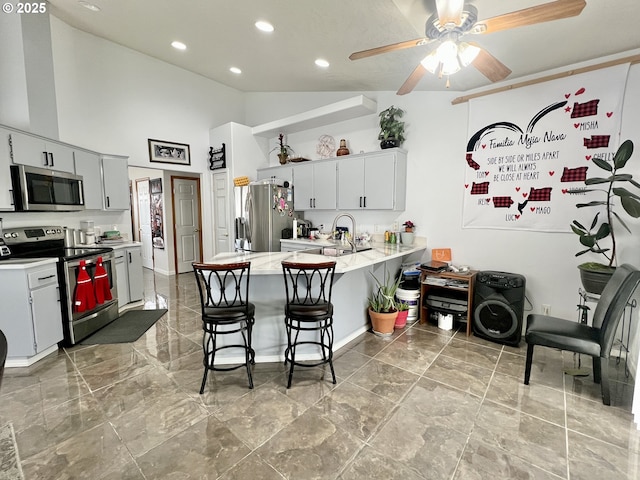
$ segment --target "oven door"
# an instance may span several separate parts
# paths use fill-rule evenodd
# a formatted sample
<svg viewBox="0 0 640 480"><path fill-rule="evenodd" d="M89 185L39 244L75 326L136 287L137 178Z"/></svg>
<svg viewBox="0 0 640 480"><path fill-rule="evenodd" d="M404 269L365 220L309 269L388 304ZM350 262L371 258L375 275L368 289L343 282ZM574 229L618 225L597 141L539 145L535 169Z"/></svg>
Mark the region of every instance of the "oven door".
<svg viewBox="0 0 640 480"><path fill-rule="evenodd" d="M114 252L109 252L98 255L91 255L78 259L64 261L64 269L67 299L67 323L65 330L65 340L72 345L95 332L118 317L118 303L117 278ZM102 267L98 263L98 257L102 257ZM81 262L84 262L85 269L83 272Z"/></svg>

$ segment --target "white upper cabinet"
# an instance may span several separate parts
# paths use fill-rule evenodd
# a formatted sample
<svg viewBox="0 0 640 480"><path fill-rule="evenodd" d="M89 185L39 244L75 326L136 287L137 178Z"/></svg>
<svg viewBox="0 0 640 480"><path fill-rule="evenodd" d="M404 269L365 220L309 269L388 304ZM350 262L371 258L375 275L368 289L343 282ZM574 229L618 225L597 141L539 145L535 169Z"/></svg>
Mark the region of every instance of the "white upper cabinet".
<svg viewBox="0 0 640 480"><path fill-rule="evenodd" d="M11 150L13 163L51 169L70 173L74 173L74 160L72 147L39 137L16 132L11 132L10 137Z"/></svg>
<svg viewBox="0 0 640 480"><path fill-rule="evenodd" d="M395 149L359 155L338 163L338 210L356 210L360 209L375 210L404 210L406 195L406 154L402 151Z"/></svg>
<svg viewBox="0 0 640 480"><path fill-rule="evenodd" d="M294 209L298 211L302 211L314 209L321 210L335 210L337 205L336 186L336 160L326 161L322 161L301 163L293 167Z"/></svg>
<svg viewBox="0 0 640 480"><path fill-rule="evenodd" d="M76 174L83 176L83 186L85 205L85 209L98 210L103 210L103 185L100 164L100 156L95 153L77 149L74 153L75 167Z"/></svg>
<svg viewBox="0 0 640 480"><path fill-rule="evenodd" d="M110 156L102 156L102 170L104 201L104 206L105 210L125 210L130 209L128 169L128 161L127 157Z"/></svg>
<svg viewBox="0 0 640 480"><path fill-rule="evenodd" d="M0 206L0 210L14 210L10 172L11 158L10 152L9 139L11 132L8 130L0 128Z"/></svg>

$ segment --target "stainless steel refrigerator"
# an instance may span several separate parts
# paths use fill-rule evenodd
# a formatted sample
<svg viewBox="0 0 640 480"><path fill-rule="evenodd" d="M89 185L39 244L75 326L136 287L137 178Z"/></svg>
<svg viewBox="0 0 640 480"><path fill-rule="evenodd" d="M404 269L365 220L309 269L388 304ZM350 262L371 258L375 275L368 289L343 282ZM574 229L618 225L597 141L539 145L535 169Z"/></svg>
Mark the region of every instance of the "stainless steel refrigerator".
<svg viewBox="0 0 640 480"><path fill-rule="evenodd" d="M283 229L291 229L293 224L293 188L267 183L269 184L249 184L246 202L246 214L245 219L247 239L250 245L250 250L255 252L274 251L280 251L280 241Z"/></svg>

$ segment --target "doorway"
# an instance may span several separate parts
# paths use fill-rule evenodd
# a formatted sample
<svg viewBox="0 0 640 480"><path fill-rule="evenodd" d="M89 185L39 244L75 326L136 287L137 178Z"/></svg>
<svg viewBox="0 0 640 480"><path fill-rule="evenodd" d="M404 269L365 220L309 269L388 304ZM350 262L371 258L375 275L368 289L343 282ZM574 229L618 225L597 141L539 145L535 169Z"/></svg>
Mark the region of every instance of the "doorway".
<svg viewBox="0 0 640 480"><path fill-rule="evenodd" d="M202 261L202 244L200 198L200 178L172 176L171 181L173 200L174 236L175 268L177 274L184 273L192 271L192 263Z"/></svg>
<svg viewBox="0 0 640 480"><path fill-rule="evenodd" d="M142 244L142 266L145 268L153 269L153 251L152 238L151 215L151 206L150 197L149 178L136 180L137 205L138 211L138 230L139 240Z"/></svg>

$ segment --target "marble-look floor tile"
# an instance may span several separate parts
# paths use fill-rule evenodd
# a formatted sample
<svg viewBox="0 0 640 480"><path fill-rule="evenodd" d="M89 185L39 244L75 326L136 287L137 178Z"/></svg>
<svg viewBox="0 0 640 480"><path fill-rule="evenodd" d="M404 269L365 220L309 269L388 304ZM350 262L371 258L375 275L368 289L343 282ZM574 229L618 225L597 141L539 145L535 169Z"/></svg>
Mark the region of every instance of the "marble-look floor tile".
<svg viewBox="0 0 640 480"><path fill-rule="evenodd" d="M598 439L586 436L569 430L569 464L570 476L571 480L609 479L637 479L640 474L640 454L636 451L629 451Z"/></svg>
<svg viewBox="0 0 640 480"><path fill-rule="evenodd" d="M282 394L267 385L262 387L255 388L246 395L240 398L232 404L214 413L235 435L252 448L256 448L290 423L304 411L306 407Z"/></svg>
<svg viewBox="0 0 640 480"><path fill-rule="evenodd" d="M87 367L80 370L82 376L89 386L92 392L100 388L142 373L153 368L145 357L132 350L130 353L106 360Z"/></svg>
<svg viewBox="0 0 640 480"><path fill-rule="evenodd" d="M565 381L563 352L559 350L546 347L536 346L534 349L530 379L530 384L538 384L559 389L564 389L564 379ZM524 366L520 372L520 377L524 383ZM507 368L503 364L502 368Z"/></svg>
<svg viewBox="0 0 640 480"><path fill-rule="evenodd" d="M53 447L57 444L98 425L105 421L104 415L97 401L92 395L85 395L64 403L56 407L44 410L34 416L23 430L15 432L21 458L25 459L42 451Z"/></svg>
<svg viewBox="0 0 640 480"><path fill-rule="evenodd" d="M453 480L497 480L501 479L518 480L558 480L568 478L565 476L559 476L543 470L526 462L521 459L502 450L488 445L476 439L472 439L467 443ZM606 478L604 477L591 477L595 478Z"/></svg>
<svg viewBox="0 0 640 480"><path fill-rule="evenodd" d="M363 479L374 480L421 480L434 477L424 477L413 470L404 463L385 456L380 454L370 447L365 447L357 456L353 461L349 463L340 476L340 480L359 480Z"/></svg>
<svg viewBox="0 0 640 480"><path fill-rule="evenodd" d="M220 477L220 480L244 480L248 479L255 480L284 480L284 477L271 466L261 459L257 453L253 452L242 460Z"/></svg>
<svg viewBox="0 0 640 480"><path fill-rule="evenodd" d="M273 377L265 384L268 388L272 388L294 401L309 407L328 394L342 381L337 374L337 384L333 384L330 370L328 366L324 366L313 368L295 368L291 388L287 388L288 376L288 371L277 376Z"/></svg>
<svg viewBox="0 0 640 480"><path fill-rule="evenodd" d="M367 356L372 357L374 356L389 345L395 340L395 337L381 337L367 331L366 333L349 342L344 348L347 350L352 350Z"/></svg>
<svg viewBox="0 0 640 480"><path fill-rule="evenodd" d="M631 413L615 407L603 405L601 401L593 401L580 398L573 395L567 395L567 429L572 430L624 448L637 449L640 432L637 428Z"/></svg>
<svg viewBox="0 0 640 480"><path fill-rule="evenodd" d="M182 392L170 391L164 394L141 403L135 407L110 420L116 431L131 453L135 456L139 456L186 429L190 426L197 423L208 416L208 412L201 404Z"/></svg>
<svg viewBox="0 0 640 480"><path fill-rule="evenodd" d="M408 408L399 407L369 443L378 453L403 464L417 472L424 472L426 478L439 479L450 479L454 472L468 435L442 425L436 420Z"/></svg>
<svg viewBox="0 0 640 480"><path fill-rule="evenodd" d="M394 403L379 396L345 381L329 394L325 396L313 407L315 411L365 442L375 431L394 406Z"/></svg>
<svg viewBox="0 0 640 480"><path fill-rule="evenodd" d="M77 434L49 448L40 451L23 462L25 477L30 480L70 479L107 479L140 480L144 478L127 450L118 437L109 423L103 423L89 430Z"/></svg>
<svg viewBox="0 0 640 480"><path fill-rule="evenodd" d="M336 372L339 372L339 376L345 379L349 377L361 367L370 361L371 357L362 354L352 350L346 350L335 354L333 363Z"/></svg>
<svg viewBox="0 0 640 480"><path fill-rule="evenodd" d="M208 416L179 434L170 438L136 459L146 478L216 478L232 467L249 454L251 450L232 433L224 424L214 417ZM167 462L166 458L172 458L172 462Z"/></svg>
<svg viewBox="0 0 640 480"><path fill-rule="evenodd" d="M493 370L465 362L456 358L440 355L436 359L425 372L424 376L454 387L472 394L482 396L485 392L493 374Z"/></svg>
<svg viewBox="0 0 640 480"><path fill-rule="evenodd" d="M167 342L154 345L139 345L135 347L138 352L142 354L153 364L166 364L175 361L180 358L195 352L202 352L201 345L180 334L177 334Z"/></svg>
<svg viewBox="0 0 640 480"><path fill-rule="evenodd" d="M521 379L497 373L493 377L486 394L486 398L502 405L519 410L525 413L562 426L565 426L564 392L537 384L524 385Z"/></svg>
<svg viewBox="0 0 640 480"><path fill-rule="evenodd" d="M73 376L76 372L75 366L63 350L58 350L30 367L23 367L5 368L0 393L0 397L18 390L29 387L48 380L57 379L69 375Z"/></svg>
<svg viewBox="0 0 640 480"><path fill-rule="evenodd" d="M445 338L423 331L415 330L410 333L408 332L400 337L390 345L375 356L376 360L382 361L417 374L422 374L436 357L446 342L441 342L439 339Z"/></svg>
<svg viewBox="0 0 640 480"><path fill-rule="evenodd" d="M418 380L419 376L412 373L374 359L359 370L357 375L350 377L349 382L353 383L365 389L377 394L394 402L400 401L408 391L413 384Z"/></svg>
<svg viewBox="0 0 640 480"><path fill-rule="evenodd" d="M340 428L334 423L316 411L312 409L305 412L256 450L258 454L286 478L299 480L312 479L332 479L336 478L347 461L354 456L357 451L362 448L363 443L347 431Z"/></svg>
<svg viewBox="0 0 640 480"><path fill-rule="evenodd" d="M130 355L134 350L132 343L120 343L118 344L90 345L89 346L81 345L77 345L67 350L69 356L77 368L81 371L86 368L124 355Z"/></svg>
<svg viewBox="0 0 640 480"><path fill-rule="evenodd" d="M500 351L489 347L453 338L445 347L441 354L446 356L453 357L468 363L490 369L494 369L500 355Z"/></svg>
<svg viewBox="0 0 640 480"><path fill-rule="evenodd" d="M566 456L566 432L564 428L509 408L485 400L476 419L476 424L471 436L473 440L484 443L533 464L546 471L562 476L566 474L567 463Z"/></svg>

